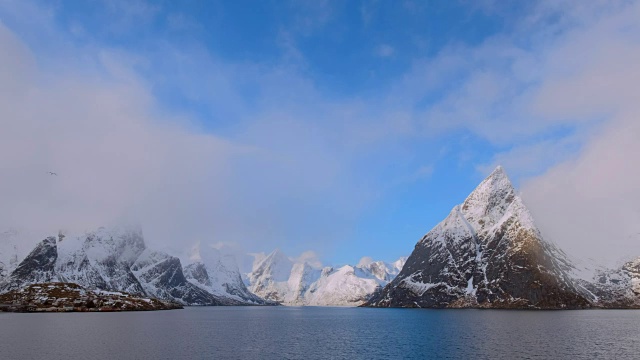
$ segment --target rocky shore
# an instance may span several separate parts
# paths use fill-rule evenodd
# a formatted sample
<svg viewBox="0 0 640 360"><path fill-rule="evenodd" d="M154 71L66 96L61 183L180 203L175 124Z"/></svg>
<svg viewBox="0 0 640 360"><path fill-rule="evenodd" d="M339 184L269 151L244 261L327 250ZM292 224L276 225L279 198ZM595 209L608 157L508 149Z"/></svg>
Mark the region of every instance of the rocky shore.
<svg viewBox="0 0 640 360"><path fill-rule="evenodd" d="M183 309L178 303L150 298L137 297L124 292L112 292L97 290L90 290L73 283L66 283L54 282L34 284L21 289L11 291L0 295L0 311L15 312L107 312L130 311L149 311L160 310Z"/></svg>

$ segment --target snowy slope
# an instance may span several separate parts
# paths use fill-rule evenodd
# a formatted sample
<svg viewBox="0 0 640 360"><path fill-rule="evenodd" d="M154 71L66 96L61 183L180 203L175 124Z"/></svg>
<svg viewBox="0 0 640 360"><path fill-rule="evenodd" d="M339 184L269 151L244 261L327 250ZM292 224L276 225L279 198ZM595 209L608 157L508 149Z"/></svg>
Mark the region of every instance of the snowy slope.
<svg viewBox="0 0 640 360"><path fill-rule="evenodd" d="M243 302L262 305L268 303L263 299L250 292L247 288L241 277L235 258L231 255L223 254L218 250L210 246L205 246L198 244L193 250L191 256L192 262L184 268L185 275L188 281L198 287L214 295L235 300L239 302Z"/></svg>
<svg viewBox="0 0 640 360"><path fill-rule="evenodd" d="M242 302L222 296L218 296L196 286L187 280L180 259L162 252L146 249L136 260L131 268L132 271L142 286L146 294L150 296L162 299L172 300L187 305L191 304L206 305L242 305Z"/></svg>
<svg viewBox="0 0 640 360"><path fill-rule="evenodd" d="M595 306L606 308L640 308L640 256L634 260L627 262L617 269L606 269L602 268L597 270L592 280L590 281L579 280L581 285L588 291Z"/></svg>
<svg viewBox="0 0 640 360"><path fill-rule="evenodd" d="M75 236L71 235L66 236L58 242L58 260L56 266L56 272L62 282L73 282L88 288L116 291L122 291L137 295L145 295L144 289L131 270L131 266L145 249L142 231L139 226L119 226L107 228L102 227L94 231Z"/></svg>
<svg viewBox="0 0 640 360"><path fill-rule="evenodd" d="M370 272L362 268L346 265L339 268L325 267L322 272L318 280L312 283L305 295L305 304L315 306L347 306L360 305L369 299L376 290L386 283L384 280L380 280Z"/></svg>
<svg viewBox="0 0 640 360"><path fill-rule="evenodd" d="M266 299L283 303L290 303L294 301L295 296L291 295L295 291L290 290L297 283L303 286L307 283L307 279L301 284L304 269L298 269L293 273L298 275L292 276L294 262L291 260L279 250L275 250L270 254L265 257L263 256L254 263L254 267L251 273L247 276L249 283L249 289L254 293ZM292 282L291 287L288 283L291 276Z"/></svg>
<svg viewBox="0 0 640 360"><path fill-rule="evenodd" d="M264 298L279 302L285 305L300 306L356 306L365 302L374 292L378 291L392 279L401 269L405 259L401 259L391 264L365 258L356 266L346 265L338 268L328 267L321 268L304 261L295 261L278 250L276 250L255 263L253 271L248 275L251 291Z"/></svg>

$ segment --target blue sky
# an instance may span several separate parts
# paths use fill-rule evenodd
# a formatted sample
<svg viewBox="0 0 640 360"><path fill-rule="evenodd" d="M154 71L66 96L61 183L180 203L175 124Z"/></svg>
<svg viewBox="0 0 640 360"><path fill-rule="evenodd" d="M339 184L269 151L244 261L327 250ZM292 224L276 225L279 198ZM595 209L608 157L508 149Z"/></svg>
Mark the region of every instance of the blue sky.
<svg viewBox="0 0 640 360"><path fill-rule="evenodd" d="M636 3L626 1L583 3L579 1L246 1L8 1L0 3L0 22L6 35L5 52L29 67L11 80L45 94L54 92L60 106L37 118L65 138L64 143L87 147L88 137L106 145L76 158L71 146L63 153L53 143L27 163L63 169L77 180L75 186L54 185L46 199L73 199L57 221L76 228L126 215L142 219L149 241L177 248L198 241L233 244L245 251L268 252L277 246L292 256L312 249L328 264L355 263L362 255L390 261L410 253L416 241L449 213L497 164L503 164L517 186L530 193L533 212L549 214L563 188L550 195L549 178L563 167L575 170L602 133L615 124L617 111L632 106L597 94L579 94L580 81L610 70L609 63L636 45ZM607 50L611 57L592 64L598 45L612 44L614 39L623 45ZM548 225L551 238L566 238L561 225ZM631 72L633 64L618 64ZM102 188L103 197L93 194Z"/></svg>

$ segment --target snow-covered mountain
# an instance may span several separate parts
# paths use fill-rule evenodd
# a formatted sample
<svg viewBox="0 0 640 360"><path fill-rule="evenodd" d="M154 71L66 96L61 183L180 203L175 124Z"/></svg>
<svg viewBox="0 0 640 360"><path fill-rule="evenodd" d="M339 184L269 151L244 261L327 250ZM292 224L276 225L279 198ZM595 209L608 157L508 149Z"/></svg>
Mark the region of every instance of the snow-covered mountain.
<svg viewBox="0 0 640 360"><path fill-rule="evenodd" d="M598 269L591 281L578 280L579 282L587 291L587 295L594 303L597 306L609 308L640 308L640 256L634 260L627 262L617 269Z"/></svg>
<svg viewBox="0 0 640 360"><path fill-rule="evenodd" d="M49 237L38 244L0 284L0 290L5 291L21 288L33 283L50 282L62 282L75 283L87 288L111 291L122 291L141 296L151 296L191 305L248 305L268 303L248 291L242 282L235 287L216 277L219 271L223 271L226 277L231 273L220 266L212 267L212 281L211 292L187 279L186 274L191 275L191 271L185 271L179 258L146 247L141 229L135 226L120 226L100 229L77 236L61 235L57 237ZM239 278L239 272L236 268L235 275Z"/></svg>
<svg viewBox="0 0 640 360"><path fill-rule="evenodd" d="M185 276L189 282L210 293L218 296L222 296L243 302L247 302L257 304L265 304L265 300L257 296L249 291L243 281L237 264L234 256L222 253L218 250L210 246L203 246L199 244L191 250L190 263L184 268Z"/></svg>
<svg viewBox="0 0 640 360"><path fill-rule="evenodd" d="M23 261L13 270L9 276L5 278L3 283L0 287L1 292L15 290L31 284L50 282L59 280L55 271L56 261L58 257L56 242L56 237L48 237L39 243Z"/></svg>
<svg viewBox="0 0 640 360"><path fill-rule="evenodd" d="M591 304L582 294L569 274L572 267L565 254L554 245L543 239L529 212L516 192L503 169L499 166L473 191L461 205L455 206L449 215L419 241L400 274L367 304L371 306L389 307L474 307L527 308L588 308Z"/></svg>
<svg viewBox="0 0 640 360"><path fill-rule="evenodd" d="M577 279L574 275L579 271L563 251L543 238L532 217L513 187L502 167L498 167L471 193L461 205L455 206L448 216L420 240L399 275L380 292L373 296L366 305L377 307L437 307L530 308L549 309L603 307L634 307L640 302L640 261L628 263L621 269L604 273L594 282Z"/></svg>
<svg viewBox="0 0 640 360"><path fill-rule="evenodd" d="M58 236L59 240L57 245L58 259L56 263L55 271L62 282L73 282L85 287L114 291L123 291L133 294L145 294L144 288L136 276L131 272L131 267L136 260L146 249L141 228L134 226L118 226L108 228L104 227L78 236L65 235Z"/></svg>
<svg viewBox="0 0 640 360"><path fill-rule="evenodd" d="M302 306L356 306L362 304L398 274L402 267L405 259L401 259L391 264L366 259L355 266L347 265L338 268L328 267L321 268L304 261L295 261L288 257L278 249L265 257L261 257L254 265L253 270L248 276L251 291L263 298L279 302L285 305Z"/></svg>

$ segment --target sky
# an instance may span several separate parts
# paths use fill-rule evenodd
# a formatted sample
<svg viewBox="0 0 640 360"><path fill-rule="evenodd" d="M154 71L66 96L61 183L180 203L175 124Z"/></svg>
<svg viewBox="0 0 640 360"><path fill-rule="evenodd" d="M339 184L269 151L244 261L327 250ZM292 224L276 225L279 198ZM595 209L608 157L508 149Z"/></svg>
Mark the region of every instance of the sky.
<svg viewBox="0 0 640 360"><path fill-rule="evenodd" d="M54 233L61 229L86 230L124 220L142 223L147 243L160 248L181 249L198 242L227 247L238 253L269 252L277 247L291 256L315 256L326 264L357 263L362 256L389 261L410 254L416 242L460 203L495 166L502 164L530 209L545 238L574 256L612 263L640 254L640 146L637 139L640 134L640 3L636 1L407 1L182 1L108 0L74 1L0 0L0 227L26 229L37 234Z"/></svg>

